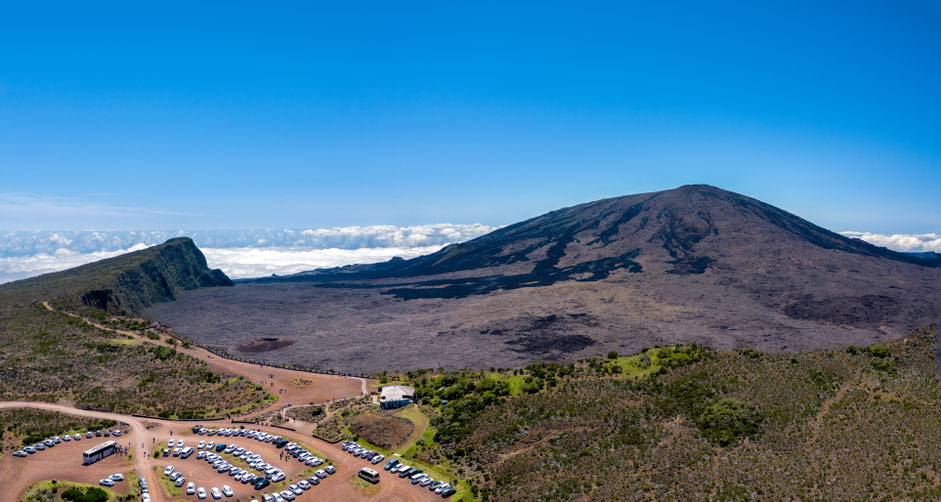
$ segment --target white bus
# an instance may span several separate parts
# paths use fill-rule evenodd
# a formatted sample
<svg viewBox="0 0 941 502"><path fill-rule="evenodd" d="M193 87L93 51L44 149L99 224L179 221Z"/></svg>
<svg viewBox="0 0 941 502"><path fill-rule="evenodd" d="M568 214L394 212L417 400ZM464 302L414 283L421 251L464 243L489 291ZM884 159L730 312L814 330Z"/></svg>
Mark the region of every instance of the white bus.
<svg viewBox="0 0 941 502"><path fill-rule="evenodd" d="M379 473L376 471L367 467L363 467L358 473L359 477L369 482L374 484L379 482Z"/></svg>
<svg viewBox="0 0 941 502"><path fill-rule="evenodd" d="M108 441L83 452L83 463L87 465L94 463L116 452L117 450L117 445L115 441Z"/></svg>

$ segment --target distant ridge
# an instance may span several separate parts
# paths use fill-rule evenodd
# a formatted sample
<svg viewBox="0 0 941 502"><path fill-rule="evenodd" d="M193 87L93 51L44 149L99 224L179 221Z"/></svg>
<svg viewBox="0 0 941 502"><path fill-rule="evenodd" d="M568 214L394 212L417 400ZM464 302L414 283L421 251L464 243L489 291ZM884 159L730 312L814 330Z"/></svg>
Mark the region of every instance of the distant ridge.
<svg viewBox="0 0 941 502"><path fill-rule="evenodd" d="M202 287L225 286L232 285L232 281L220 270L209 269L204 256L189 237L179 237L149 248L74 268L0 285L0 296L20 301L54 300L60 304L70 306L84 306L103 310L113 314L126 314L139 315L156 303L174 300L180 292Z"/></svg>
<svg viewBox="0 0 941 502"><path fill-rule="evenodd" d="M605 199L555 210L419 258L337 268L241 282L234 288L212 289L186 294L177 302L159 304L149 314L205 342L235 348L259 335L297 339L287 357L292 362L346 370L407 369L423 367L513 367L541 360L573 360L611 351L624 352L667 343L696 343L719 348L755 348L767 351L812 350L887 341L939 321L941 313L941 269L937 260L893 251L840 235L767 203L709 185L687 185L675 189ZM416 352L401 349L413 346L423 347Z"/></svg>

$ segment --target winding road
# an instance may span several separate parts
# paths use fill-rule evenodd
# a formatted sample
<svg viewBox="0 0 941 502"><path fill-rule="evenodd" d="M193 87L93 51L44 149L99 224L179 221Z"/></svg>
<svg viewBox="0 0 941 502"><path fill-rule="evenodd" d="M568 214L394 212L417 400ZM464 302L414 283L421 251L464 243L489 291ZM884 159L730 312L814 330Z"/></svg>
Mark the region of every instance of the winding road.
<svg viewBox="0 0 941 502"><path fill-rule="evenodd" d="M316 404L368 394L369 381L365 378L318 374L255 364L223 358L197 347L172 346L178 351L205 362L213 370L242 376L278 396L278 400L261 409L239 418L254 416L281 408L285 403ZM153 458L149 453L155 442L173 437L188 437L195 422L142 418L115 413L81 409L66 404L24 401L0 402L0 409L30 408L100 419L109 419L128 424L128 433L120 442L129 441L135 471L147 480L153 502L170 502L170 498L163 491L154 469L167 461ZM434 494L394 480L377 484L368 492L356 487L352 481L357 471L368 463L344 453L339 446L309 436L307 424L301 421L298 432L262 426L250 427L309 444L333 461L339 473L326 480L316 493L317 500L397 500L412 501L435 500ZM4 480L0 502L19 499L29 486L43 480L76 477L86 483L96 483L97 469L82 467L79 461L48 451L23 459L8 455L0 460L0 479ZM50 311L80 319L101 330L133 337L145 342L169 346L164 340L148 340L139 332L108 327L87 318L55 309L47 302L41 304ZM229 419L199 421L206 427L239 427ZM65 445L65 451L79 451L79 444ZM108 469L114 469L118 461L110 461Z"/></svg>

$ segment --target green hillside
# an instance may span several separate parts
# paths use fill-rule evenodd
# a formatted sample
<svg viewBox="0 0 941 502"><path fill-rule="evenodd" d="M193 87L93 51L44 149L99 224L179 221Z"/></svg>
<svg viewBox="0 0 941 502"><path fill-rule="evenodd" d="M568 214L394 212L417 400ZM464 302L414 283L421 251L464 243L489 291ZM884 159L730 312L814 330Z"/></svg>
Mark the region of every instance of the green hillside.
<svg viewBox="0 0 941 502"><path fill-rule="evenodd" d="M941 495L941 391L935 378L935 335L933 326L890 344L816 352L768 354L752 350L717 352L696 347L663 347L625 358L613 353L571 365L541 364L510 372L415 372L409 375L423 406L434 419L436 444L421 454L429 460L457 465L483 500L936 500ZM508 377L523 380L516 390L500 383Z"/></svg>
<svg viewBox="0 0 941 502"><path fill-rule="evenodd" d="M133 343L121 335L98 329L65 314L45 309L40 302L49 301L54 307L102 318L109 313L137 313L155 302L170 300L183 291L199 287L232 284L223 273L208 269L203 256L189 238L179 238L147 249L65 271L11 283L0 286L0 400L18 400L67 401L86 408L185 417L217 416L226 411L264 401L266 393L243 379L211 372L205 363L168 348L147 342Z"/></svg>

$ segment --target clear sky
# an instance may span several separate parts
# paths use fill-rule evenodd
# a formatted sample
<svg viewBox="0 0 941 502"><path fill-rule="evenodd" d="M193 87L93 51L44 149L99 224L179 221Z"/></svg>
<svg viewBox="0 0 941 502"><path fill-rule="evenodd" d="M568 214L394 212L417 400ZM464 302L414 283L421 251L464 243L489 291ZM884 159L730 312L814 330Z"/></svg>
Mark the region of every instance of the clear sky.
<svg viewBox="0 0 941 502"><path fill-rule="evenodd" d="M941 227L941 3L932 0L869 2L582 2L150 2L18 2L5 4L0 25L0 229L326 227L339 225L457 223L506 224L562 206L612 196L704 182L754 196L834 229L879 232L935 232Z"/></svg>

